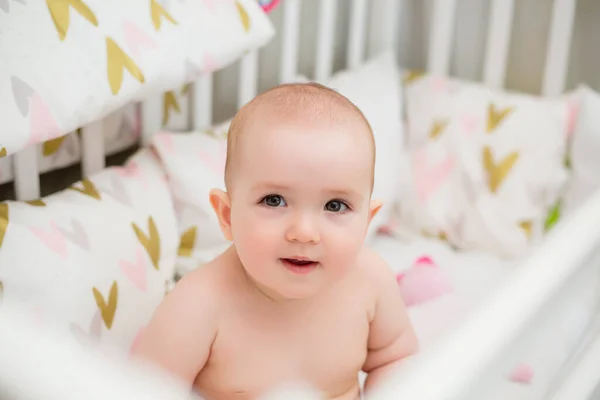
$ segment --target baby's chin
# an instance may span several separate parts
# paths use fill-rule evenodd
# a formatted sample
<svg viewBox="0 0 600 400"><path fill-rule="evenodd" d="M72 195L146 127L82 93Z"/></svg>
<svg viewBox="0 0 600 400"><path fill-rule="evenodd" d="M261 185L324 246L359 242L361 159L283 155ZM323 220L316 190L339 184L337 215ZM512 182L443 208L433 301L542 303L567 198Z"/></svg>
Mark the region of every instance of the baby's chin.
<svg viewBox="0 0 600 400"><path fill-rule="evenodd" d="M317 296L321 291L321 287L315 287L315 285L277 285L277 287L264 287L258 289L268 297L276 301L287 302L306 300Z"/></svg>

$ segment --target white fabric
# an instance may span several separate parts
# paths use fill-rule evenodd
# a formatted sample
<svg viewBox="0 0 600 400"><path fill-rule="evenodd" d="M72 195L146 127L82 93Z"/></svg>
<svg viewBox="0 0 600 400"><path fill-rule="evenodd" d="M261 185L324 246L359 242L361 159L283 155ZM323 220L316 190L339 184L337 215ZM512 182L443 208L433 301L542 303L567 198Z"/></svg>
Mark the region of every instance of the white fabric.
<svg viewBox="0 0 600 400"><path fill-rule="evenodd" d="M577 91L576 95L579 106L575 128L571 140L570 162L572 170L571 177L564 198L564 214L572 213L580 205L595 191L600 188L600 141L600 94L585 86L581 86Z"/></svg>
<svg viewBox="0 0 600 400"><path fill-rule="evenodd" d="M176 274L181 276L216 257L230 245L221 232L218 219L209 201L209 191L214 188L225 190L224 179L224 169L226 157L226 137L230 120L205 131L183 134L163 132L159 133L153 138L152 145L156 150L165 168L172 193L178 224L180 243Z"/></svg>
<svg viewBox="0 0 600 400"><path fill-rule="evenodd" d="M86 343L98 343L127 352L138 334L148 321L173 278L177 247L177 229L172 200L161 165L151 151L146 149L136 154L125 166L106 169L86 181L77 183L70 188L42 199L42 203L7 202L0 205L0 295L3 305L20 307L36 324L56 326Z"/></svg>
<svg viewBox="0 0 600 400"><path fill-rule="evenodd" d="M183 240L178 261L178 275L182 275L215 257L230 244L223 237L215 214L209 202L209 191L213 188L224 188L224 169L226 154L226 137L230 120L207 130L188 134L161 132L154 137L152 144L162 159L171 183L179 225L179 232ZM374 132L377 152L373 198L382 200L384 205L372 222L367 236L372 237L376 229L387 222L391 214L393 205L399 194L399 182L397 175L402 161L400 157L403 129L401 121L401 94L399 86L389 83L399 81L400 77L392 53L384 53L354 70L340 72L327 83L359 106L372 126ZM304 77L298 81L307 81Z"/></svg>
<svg viewBox="0 0 600 400"><path fill-rule="evenodd" d="M420 341L422 351L426 351L464 322L476 309L484 304L487 297L507 279L518 266L518 261L504 261L485 252L456 252L440 241L423 239L408 243L390 237L378 236L372 246L389 264L396 273L407 273L416 268L435 268L450 281L452 290L422 303L408 306L409 315ZM573 296L563 299L548 312L548 318L538 323L528 331L529 337L520 341L516 359L512 360L501 370L500 375L488 376L489 386L484 387L483 397L473 397L488 400L531 400L543 398L544 392L550 388L559 372L566 367L570 356L578 349L578 343L598 311L598 272L593 270L577 279L578 288ZM529 382L517 382L510 379L518 366L531 369L533 373ZM417 260L427 256L433 263L428 266L419 266ZM424 284L413 280L413 284ZM452 360L448 360L448 365L452 366Z"/></svg>
<svg viewBox="0 0 600 400"><path fill-rule="evenodd" d="M180 379L168 375L162 370L146 363L127 361L123 355L116 355L93 348L82 348L62 331L40 327L23 316L22 310L11 305L3 308L0 314L0 352L3 356L0 366L0 385L3 399L18 400L129 400L133 399L156 400L199 400Z"/></svg>
<svg viewBox="0 0 600 400"><path fill-rule="evenodd" d="M140 136L140 125L134 104L120 109L103 119L104 150L106 155L111 155L130 148L136 144ZM44 173L73 165L79 163L82 157L81 144L81 138L78 131L46 142L36 147L39 173ZM0 184L14 181L13 158L3 156L0 160Z"/></svg>
<svg viewBox="0 0 600 400"><path fill-rule="evenodd" d="M265 45L275 35L272 24L255 0L215 1L172 1L160 3L156 0L102 1L96 0L50 0L46 1L9 1L0 7L0 105L2 112L0 123L0 150L12 154L28 146L57 137L99 119L133 101L139 101L197 79L201 74L217 70L240 58L244 53Z"/></svg>
<svg viewBox="0 0 600 400"><path fill-rule="evenodd" d="M506 258L522 256L543 238L545 221L549 211L559 199L568 176L564 163L570 117L569 103L566 98L544 98L497 90L478 84L459 81L435 75L426 75L406 85L406 100L409 146L411 161L411 190L401 194L399 232L409 236L429 235L446 237L451 243L462 249L483 250Z"/></svg>

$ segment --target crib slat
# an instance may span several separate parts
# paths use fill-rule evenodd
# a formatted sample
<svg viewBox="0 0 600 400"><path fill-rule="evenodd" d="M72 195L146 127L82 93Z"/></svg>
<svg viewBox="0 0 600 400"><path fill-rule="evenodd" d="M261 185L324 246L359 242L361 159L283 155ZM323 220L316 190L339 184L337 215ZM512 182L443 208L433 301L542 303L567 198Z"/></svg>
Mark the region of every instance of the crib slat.
<svg viewBox="0 0 600 400"><path fill-rule="evenodd" d="M324 82L331 76L333 69L334 44L335 36L335 28L337 8L337 0L321 0L319 3L318 32L316 58L314 77L315 81Z"/></svg>
<svg viewBox="0 0 600 400"><path fill-rule="evenodd" d="M301 4L299 0L287 0L282 3L283 11L282 40L280 74L279 78L280 84L294 80L297 76L298 60L299 38Z"/></svg>
<svg viewBox="0 0 600 400"><path fill-rule="evenodd" d="M250 52L243 57L241 61L240 77L240 81L238 89L238 108L240 108L255 97L257 93L258 81L258 50Z"/></svg>
<svg viewBox="0 0 600 400"><path fill-rule="evenodd" d="M86 178L100 171L105 167L104 124L103 120L92 122L92 123L82 128L81 136L82 156L81 166L82 168L82 176Z"/></svg>
<svg viewBox="0 0 600 400"><path fill-rule="evenodd" d="M449 73L451 57L451 52L454 33L454 26L456 6L456 0L434 0L432 14L430 24L430 33L428 53L428 61L427 68L430 73L447 75Z"/></svg>
<svg viewBox="0 0 600 400"><path fill-rule="evenodd" d="M213 85L213 73L203 75L197 80L194 83L192 89L192 102L193 128L196 130L207 129L212 123L212 107Z"/></svg>
<svg viewBox="0 0 600 400"><path fill-rule="evenodd" d="M15 190L17 199L22 201L35 200L40 198L40 186L38 162L38 146L32 146L13 155L14 180Z"/></svg>
<svg viewBox="0 0 600 400"><path fill-rule="evenodd" d="M141 130L142 133L141 138L141 144L145 146L149 144L154 134L161 130L162 124L161 125L162 111L162 95L156 95L148 98L141 103L141 119L142 123Z"/></svg>
<svg viewBox="0 0 600 400"><path fill-rule="evenodd" d="M350 15L350 22L347 55L347 67L351 68L355 68L362 62L364 55L366 34L366 30L367 0L353 0Z"/></svg>
<svg viewBox="0 0 600 400"><path fill-rule="evenodd" d="M545 95L558 95L563 91L567 75L571 41L576 5L576 0L555 0L553 5L551 25L549 35L542 92Z"/></svg>
<svg viewBox="0 0 600 400"><path fill-rule="evenodd" d="M508 59L507 58L510 40L511 30L511 26L514 10L514 0L493 0L491 8L490 22L488 32L486 52L484 63L483 79L486 84L492 87L502 87L504 83Z"/></svg>
<svg viewBox="0 0 600 400"><path fill-rule="evenodd" d="M370 11L368 52L368 56L371 57L381 52L390 51L397 53L398 49L398 26L400 14L401 4L404 0L369 0Z"/></svg>

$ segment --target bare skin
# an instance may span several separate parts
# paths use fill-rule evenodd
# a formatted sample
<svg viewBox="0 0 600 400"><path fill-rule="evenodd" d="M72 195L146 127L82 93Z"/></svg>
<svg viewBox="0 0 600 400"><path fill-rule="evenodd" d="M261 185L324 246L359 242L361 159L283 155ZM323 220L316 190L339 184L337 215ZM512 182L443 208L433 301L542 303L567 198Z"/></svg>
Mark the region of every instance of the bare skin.
<svg viewBox="0 0 600 400"><path fill-rule="evenodd" d="M219 258L186 276L160 306L136 352L141 355L149 355L164 367L184 380L193 383L193 389L209 400L232 399L257 399L263 393L284 382L308 382L323 393L324 399L349 400L359 399L358 371L371 371L414 353L416 339L399 299L396 287L390 284L389 269L376 254L366 248L362 251L356 266L350 274L331 290L307 301L291 302L284 305L265 296L245 273L233 247Z"/></svg>
<svg viewBox="0 0 600 400"><path fill-rule="evenodd" d="M358 374L361 370L367 373L366 394L417 349L417 341L391 270L379 256L364 245L365 231L382 204L370 198L373 181L373 141L368 127L338 95L310 87L297 91L283 92L250 108L256 118L242 117L244 131L231 154L228 192L213 189L210 198L224 236L233 243L227 252L184 277L162 303L144 332L135 353L180 378L208 400L253 399L283 384L300 382L314 386L326 399L353 400L360 397Z"/></svg>

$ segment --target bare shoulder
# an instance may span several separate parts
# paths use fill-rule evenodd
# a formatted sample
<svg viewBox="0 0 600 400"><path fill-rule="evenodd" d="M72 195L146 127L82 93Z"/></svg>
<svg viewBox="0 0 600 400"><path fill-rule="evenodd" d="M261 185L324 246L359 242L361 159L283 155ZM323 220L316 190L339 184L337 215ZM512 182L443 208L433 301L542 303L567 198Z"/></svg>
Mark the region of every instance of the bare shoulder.
<svg viewBox="0 0 600 400"><path fill-rule="evenodd" d="M200 267L182 278L158 306L140 338L133 355L154 363L191 385L199 372L207 362L212 344L217 334L220 309L218 298L220 280L219 263L218 259L208 264Z"/></svg>
<svg viewBox="0 0 600 400"><path fill-rule="evenodd" d="M216 299L224 284L224 280L221 272L224 261L219 257L193 271L187 274L177 282L172 291L168 294L167 298L171 297L173 303L180 303L189 307L203 307L206 301L210 302ZM198 300L205 300L205 302L198 303Z"/></svg>
<svg viewBox="0 0 600 400"><path fill-rule="evenodd" d="M394 272L386 261L374 250L367 246L364 246L359 255L359 269L363 278L369 281L373 285L377 287L390 285L390 282L396 283Z"/></svg>

